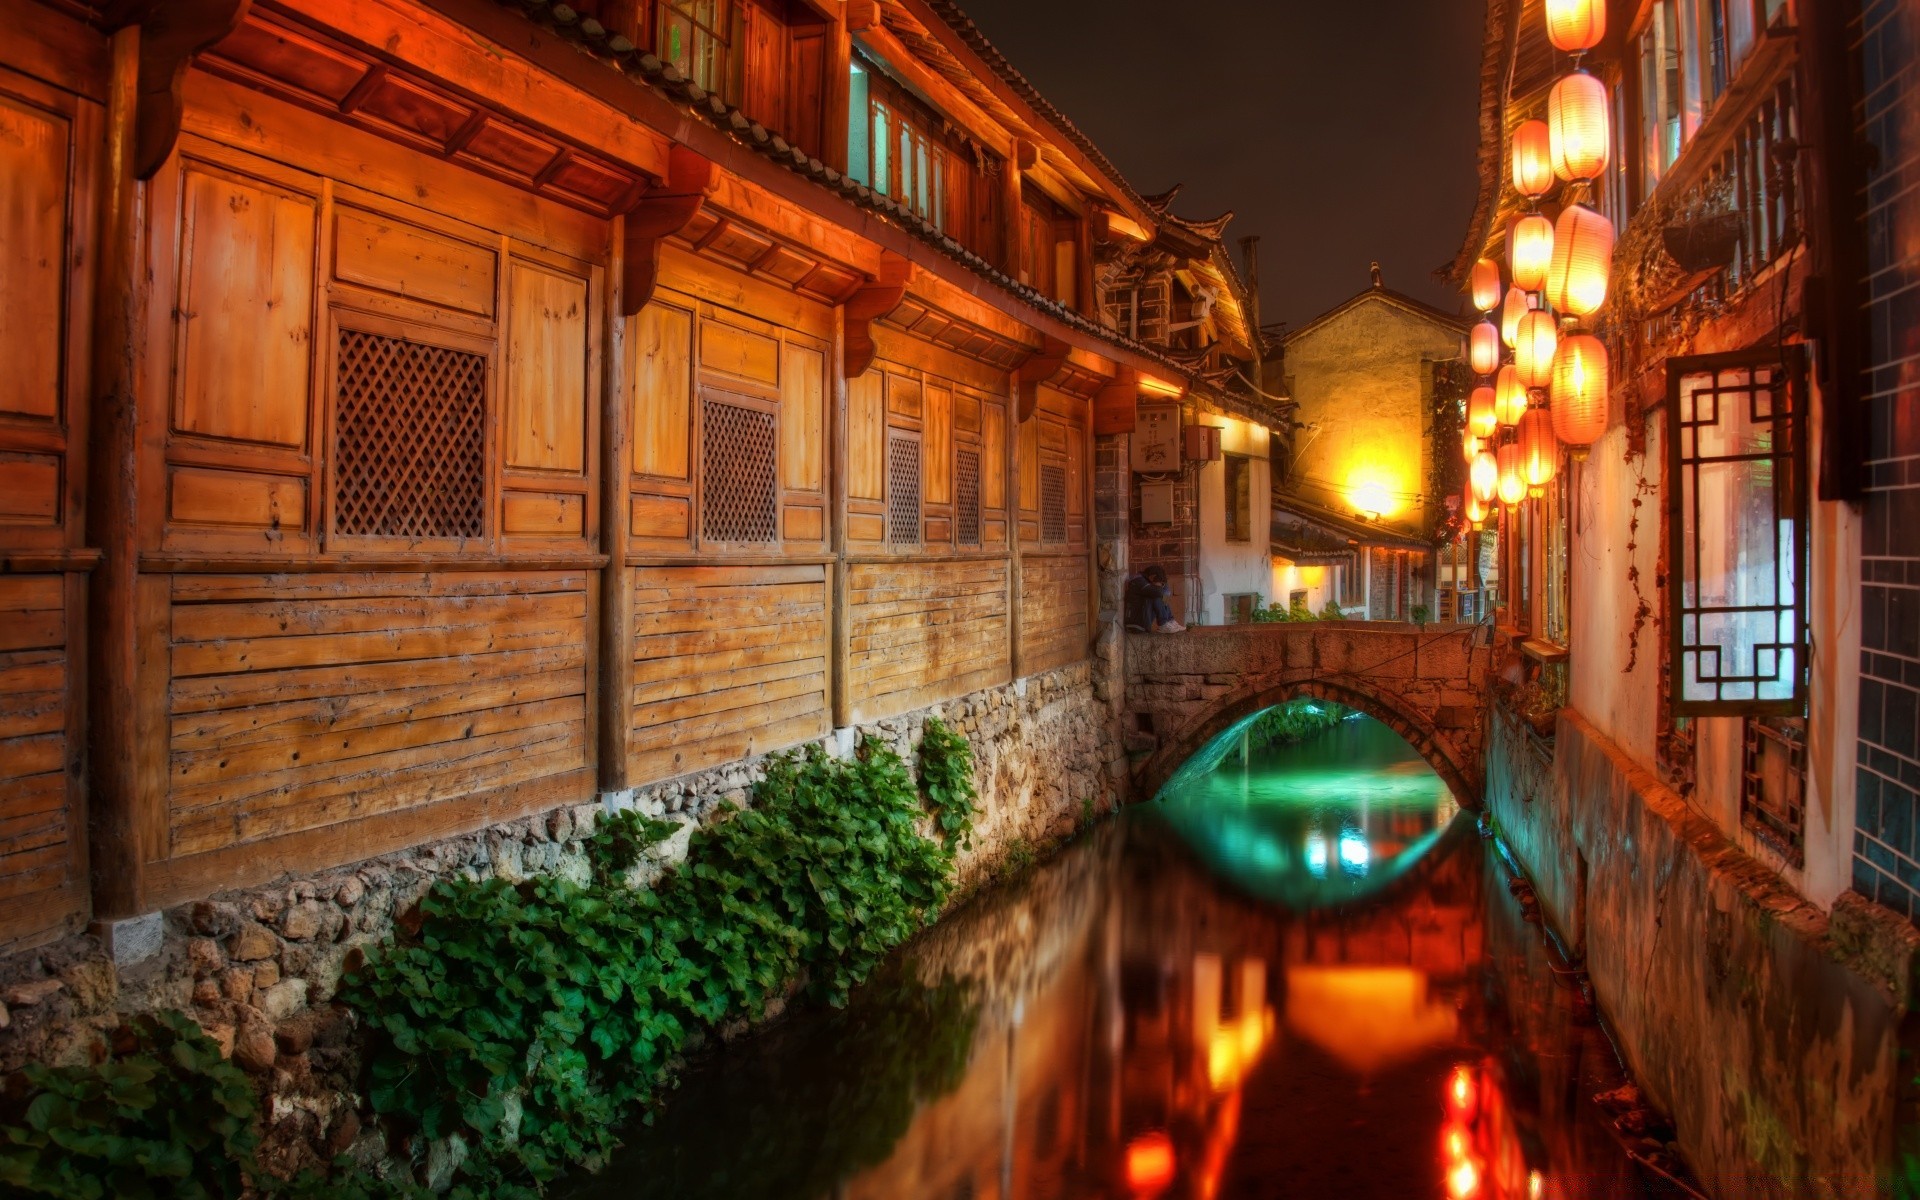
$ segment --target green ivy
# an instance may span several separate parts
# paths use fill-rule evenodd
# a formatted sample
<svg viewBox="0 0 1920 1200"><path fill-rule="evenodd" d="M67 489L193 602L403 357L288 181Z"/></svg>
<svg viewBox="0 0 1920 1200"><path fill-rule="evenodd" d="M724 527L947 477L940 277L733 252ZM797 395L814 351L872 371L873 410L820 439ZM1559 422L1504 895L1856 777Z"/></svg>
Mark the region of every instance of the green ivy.
<svg viewBox="0 0 1920 1200"><path fill-rule="evenodd" d="M919 754L919 770L922 789L935 814L935 821L946 847L951 850L957 845L971 849L971 833L977 795L971 746L967 739L934 717L925 723Z"/></svg>
<svg viewBox="0 0 1920 1200"><path fill-rule="evenodd" d="M753 804L694 834L687 863L646 892L619 887L615 879L657 829L623 818L594 846L595 882L587 887L563 879L443 881L423 900L418 934L386 946L346 976L342 995L371 1028L368 1092L374 1109L411 1140L419 1164L429 1143L465 1145L456 1183L476 1195L526 1195L574 1164L601 1165L617 1143L615 1131L637 1106L655 1101L677 1057L698 1030L763 1013L766 1003L804 979L813 994L835 1004L940 909L949 892L955 845L968 837L974 790L965 742L931 723L919 784L892 750L868 741L853 761L831 760L816 748L771 760ZM938 842L920 836L923 790L943 836Z"/></svg>
<svg viewBox="0 0 1920 1200"><path fill-rule="evenodd" d="M607 886L620 879L637 864L645 851L676 834L679 827L676 823L652 818L636 809L625 809L601 816L596 824L594 834L586 841L586 851L595 881Z"/></svg>
<svg viewBox="0 0 1920 1200"><path fill-rule="evenodd" d="M1323 700L1295 700L1271 708L1262 713L1248 730L1250 741L1259 746L1289 746L1310 740L1338 727L1354 711L1343 706Z"/></svg>
<svg viewBox="0 0 1920 1200"><path fill-rule="evenodd" d="M0 1181L16 1194L92 1200L109 1197L131 1200L239 1198L246 1192L259 1139L253 1128L258 1102L251 1082L187 1016L171 1010L137 1018L114 1035L111 1055L97 1065L66 1067L30 1065L12 1079L0 1103Z"/></svg>

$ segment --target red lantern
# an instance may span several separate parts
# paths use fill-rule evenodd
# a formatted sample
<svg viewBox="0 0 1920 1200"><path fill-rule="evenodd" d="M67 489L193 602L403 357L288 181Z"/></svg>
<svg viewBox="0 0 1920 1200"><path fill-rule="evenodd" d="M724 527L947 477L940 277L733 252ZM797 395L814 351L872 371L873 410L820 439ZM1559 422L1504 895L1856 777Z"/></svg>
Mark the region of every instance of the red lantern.
<svg viewBox="0 0 1920 1200"><path fill-rule="evenodd" d="M1529 397L1526 385L1521 381L1517 368L1510 364L1501 369L1494 384L1495 396L1494 410L1498 426L1516 426L1529 405Z"/></svg>
<svg viewBox="0 0 1920 1200"><path fill-rule="evenodd" d="M1486 520L1489 514L1487 503L1480 498L1470 484L1466 487L1464 500L1465 504L1464 512L1473 529L1479 530Z"/></svg>
<svg viewBox="0 0 1920 1200"><path fill-rule="evenodd" d="M1490 504L1497 493L1499 470L1496 453L1483 447L1471 463L1469 471L1469 485L1472 492L1484 504Z"/></svg>
<svg viewBox="0 0 1920 1200"><path fill-rule="evenodd" d="M1521 317L1533 307L1531 299L1524 289L1516 286L1509 289L1502 306L1501 325L1502 340L1509 348L1515 344L1518 334L1518 327Z"/></svg>
<svg viewBox="0 0 1920 1200"><path fill-rule="evenodd" d="M1463 456L1465 461L1470 464L1481 449L1482 440L1470 431L1463 432Z"/></svg>
<svg viewBox="0 0 1920 1200"><path fill-rule="evenodd" d="M1528 486L1521 471L1520 450L1517 443L1511 442L1500 447L1496 456L1498 472L1497 495L1501 502L1509 506L1517 504L1526 497Z"/></svg>
<svg viewBox="0 0 1920 1200"><path fill-rule="evenodd" d="M1589 183L1605 171L1610 151L1609 104L1606 86L1595 77L1583 71L1575 71L1559 80L1551 90L1548 100L1548 120L1552 161L1555 174L1565 182Z"/></svg>
<svg viewBox="0 0 1920 1200"><path fill-rule="evenodd" d="M1577 333L1564 338L1558 349L1550 394L1554 430L1559 440L1576 449L1576 456L1605 433L1608 419L1609 364L1606 348L1599 339L1589 334Z"/></svg>
<svg viewBox="0 0 1920 1200"><path fill-rule="evenodd" d="M1514 187L1521 195L1530 199L1539 199L1552 189L1554 182L1551 154L1550 131L1545 120L1534 119L1524 122L1515 128L1512 135L1512 151L1511 172Z"/></svg>
<svg viewBox="0 0 1920 1200"><path fill-rule="evenodd" d="M1528 388L1545 388L1551 383L1558 338L1557 325L1552 315L1544 310L1534 310L1522 317L1514 349L1514 368L1521 384Z"/></svg>
<svg viewBox="0 0 1920 1200"><path fill-rule="evenodd" d="M1499 366L1501 339L1499 328L1489 321L1484 321L1475 325L1470 332L1468 357L1471 369L1478 375L1491 375Z"/></svg>
<svg viewBox="0 0 1920 1200"><path fill-rule="evenodd" d="M1551 415L1546 409L1534 408L1525 413L1518 427L1519 471L1530 495L1539 496L1557 475L1559 446L1553 432Z"/></svg>
<svg viewBox="0 0 1920 1200"><path fill-rule="evenodd" d="M1575 203L1564 209L1555 227L1553 258L1546 289L1548 303L1563 313L1581 317L1591 316L1603 306L1607 297L1616 232L1611 221L1591 208Z"/></svg>
<svg viewBox="0 0 1920 1200"><path fill-rule="evenodd" d="M1492 436L1498 427L1496 412L1496 390L1493 386L1481 385L1473 391L1468 402L1467 427L1475 436L1484 440Z"/></svg>
<svg viewBox="0 0 1920 1200"><path fill-rule="evenodd" d="M1517 219L1510 229L1508 241L1508 260L1514 286L1527 291L1539 291L1545 286L1554 255L1554 226L1544 215L1532 214Z"/></svg>
<svg viewBox="0 0 1920 1200"><path fill-rule="evenodd" d="M1475 309L1483 313L1489 313L1498 306L1502 297L1502 283L1499 265L1492 260L1484 257L1477 260L1470 274L1470 292Z"/></svg>
<svg viewBox="0 0 1920 1200"><path fill-rule="evenodd" d="M1593 49L1604 39L1606 30L1606 0L1546 0L1545 9L1547 31L1550 42L1560 51L1577 54Z"/></svg>

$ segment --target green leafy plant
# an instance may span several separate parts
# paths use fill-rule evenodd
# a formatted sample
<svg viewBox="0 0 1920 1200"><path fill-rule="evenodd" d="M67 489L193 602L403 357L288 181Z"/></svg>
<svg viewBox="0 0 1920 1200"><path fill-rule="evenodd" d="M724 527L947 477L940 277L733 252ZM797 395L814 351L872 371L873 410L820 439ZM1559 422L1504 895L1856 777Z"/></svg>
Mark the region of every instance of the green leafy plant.
<svg viewBox="0 0 1920 1200"><path fill-rule="evenodd" d="M1413 605L1410 614L1412 622L1422 627L1431 621L1431 609L1425 605Z"/></svg>
<svg viewBox="0 0 1920 1200"><path fill-rule="evenodd" d="M1319 619L1323 621L1337 621L1347 619L1337 599L1329 598L1319 614Z"/></svg>
<svg viewBox="0 0 1920 1200"><path fill-rule="evenodd" d="M1307 741L1333 730L1355 711L1327 700L1293 700L1262 712L1248 730L1249 739L1257 746L1287 746Z"/></svg>
<svg viewBox="0 0 1920 1200"><path fill-rule="evenodd" d="M940 726L923 752L918 784L896 753L869 741L853 761L830 760L816 748L771 760L753 804L694 834L687 862L649 891L628 890L617 878L656 830L634 819L611 823L593 849L596 882L586 887L563 879L443 881L423 900L418 933L383 948L348 974L342 994L372 1030L368 1090L373 1107L411 1147L416 1164L457 1137L467 1150L454 1181L476 1195L527 1194L575 1163L604 1163L627 1114L658 1097L678 1056L698 1030L763 1013L766 1003L804 980L814 995L835 1004L938 910L949 892L955 846L970 833L974 789L965 742ZM920 836L924 793L942 833L940 842Z"/></svg>
<svg viewBox="0 0 1920 1200"><path fill-rule="evenodd" d="M637 864L644 851L674 835L679 827L676 823L652 818L636 809L623 809L600 817L595 826L595 831L586 843L586 852L596 880L604 884L622 877Z"/></svg>
<svg viewBox="0 0 1920 1200"><path fill-rule="evenodd" d="M90 1200L101 1198L204 1200L243 1196L255 1171L257 1097L251 1083L190 1018L173 1010L138 1017L113 1035L110 1055L97 1065L69 1067L28 1066L12 1080L0 1102L0 1181L11 1193Z"/></svg>
<svg viewBox="0 0 1920 1200"><path fill-rule="evenodd" d="M933 811L944 844L950 849L958 845L971 849L971 832L977 797L972 749L968 740L935 717L925 723L918 759L921 787Z"/></svg>

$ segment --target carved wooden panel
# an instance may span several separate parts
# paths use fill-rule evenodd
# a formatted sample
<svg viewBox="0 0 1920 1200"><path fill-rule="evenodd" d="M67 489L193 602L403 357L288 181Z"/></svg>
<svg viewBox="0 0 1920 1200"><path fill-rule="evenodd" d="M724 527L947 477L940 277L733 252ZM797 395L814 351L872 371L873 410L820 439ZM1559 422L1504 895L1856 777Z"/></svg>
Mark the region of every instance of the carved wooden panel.
<svg viewBox="0 0 1920 1200"><path fill-rule="evenodd" d="M962 546L980 546L982 538L982 519L981 454L977 449L961 448L956 452L955 487L955 517L954 521L955 541Z"/></svg>
<svg viewBox="0 0 1920 1200"><path fill-rule="evenodd" d="M896 431L888 434L886 454L887 471L886 500L887 544L897 547L918 546L922 541L922 465L921 442L917 436Z"/></svg>
<svg viewBox="0 0 1920 1200"><path fill-rule="evenodd" d="M778 539L777 519L776 422L772 412L707 396L702 404L701 534L703 541L726 543L771 543Z"/></svg>
<svg viewBox="0 0 1920 1200"><path fill-rule="evenodd" d="M334 428L333 530L340 535L417 539L482 537L485 532L485 482L484 440L487 360L479 354L352 329L339 331Z"/></svg>
<svg viewBox="0 0 1920 1200"><path fill-rule="evenodd" d="M1068 539L1067 502L1067 468L1062 464L1043 464L1040 468L1040 508L1042 541L1051 544L1064 544Z"/></svg>

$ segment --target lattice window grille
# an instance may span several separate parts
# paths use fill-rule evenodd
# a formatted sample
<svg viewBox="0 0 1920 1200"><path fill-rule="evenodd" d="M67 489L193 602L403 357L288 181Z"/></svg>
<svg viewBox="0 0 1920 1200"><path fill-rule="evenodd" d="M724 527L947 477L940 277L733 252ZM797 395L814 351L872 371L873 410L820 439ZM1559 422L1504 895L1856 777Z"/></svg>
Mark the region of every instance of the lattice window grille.
<svg viewBox="0 0 1920 1200"><path fill-rule="evenodd" d="M1804 865L1805 814L1806 734L1804 719L1751 717L1744 721L1743 789L1741 810L1744 825L1781 853L1796 867Z"/></svg>
<svg viewBox="0 0 1920 1200"><path fill-rule="evenodd" d="M980 545L982 540L981 501L981 456L978 450L962 448L956 452L956 541L963 545Z"/></svg>
<svg viewBox="0 0 1920 1200"><path fill-rule="evenodd" d="M771 543L777 541L777 444L775 418L770 412L707 397L702 404L702 461L701 532L704 541L731 543Z"/></svg>
<svg viewBox="0 0 1920 1200"><path fill-rule="evenodd" d="M1042 465L1040 470L1041 514L1042 542L1047 543L1065 543L1067 539L1067 471L1063 465Z"/></svg>
<svg viewBox="0 0 1920 1200"><path fill-rule="evenodd" d="M886 467L886 528L888 544L902 546L919 545L922 541L921 443L916 436L894 433L888 437Z"/></svg>
<svg viewBox="0 0 1920 1200"><path fill-rule="evenodd" d="M486 356L354 329L342 329L337 346L333 489L333 529L339 535L408 538L476 538L485 535L485 419L487 363Z"/></svg>

